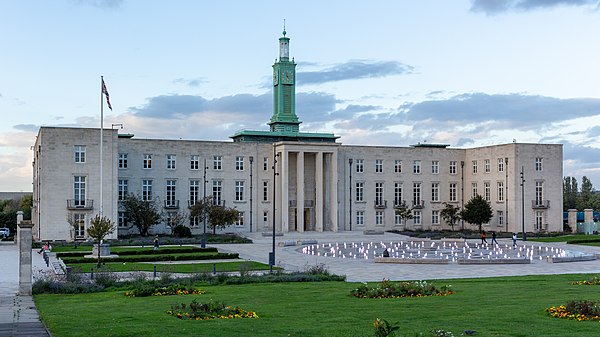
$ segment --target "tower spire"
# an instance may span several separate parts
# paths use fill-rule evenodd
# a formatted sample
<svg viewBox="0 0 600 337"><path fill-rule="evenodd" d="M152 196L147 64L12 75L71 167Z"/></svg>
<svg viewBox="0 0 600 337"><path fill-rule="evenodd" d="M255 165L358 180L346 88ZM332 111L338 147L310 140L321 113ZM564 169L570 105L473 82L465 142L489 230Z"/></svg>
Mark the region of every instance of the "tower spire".
<svg viewBox="0 0 600 337"><path fill-rule="evenodd" d="M285 19L283 19L283 34L284 38L286 34L285 22Z"/></svg>

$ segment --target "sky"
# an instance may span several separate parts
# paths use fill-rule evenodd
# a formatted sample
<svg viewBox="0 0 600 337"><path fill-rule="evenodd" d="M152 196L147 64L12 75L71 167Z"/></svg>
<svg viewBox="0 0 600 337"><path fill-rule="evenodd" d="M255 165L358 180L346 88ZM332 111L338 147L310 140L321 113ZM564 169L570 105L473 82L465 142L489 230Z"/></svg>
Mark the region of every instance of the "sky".
<svg viewBox="0 0 600 337"><path fill-rule="evenodd" d="M283 1L107 0L0 0L0 116L0 191L32 191L32 148L40 126L100 127L101 75L106 82L113 110L104 107L104 127L123 124L123 133L132 133L137 138L226 140L240 130L267 130L272 111L272 65L278 56L278 41L284 27L290 40L290 56L297 62L296 112L302 122L300 131L335 133L342 144L407 146L421 142L448 144L456 148L512 143L563 143L564 175L581 179L584 175L600 187L600 15L600 0L378 0Z"/></svg>

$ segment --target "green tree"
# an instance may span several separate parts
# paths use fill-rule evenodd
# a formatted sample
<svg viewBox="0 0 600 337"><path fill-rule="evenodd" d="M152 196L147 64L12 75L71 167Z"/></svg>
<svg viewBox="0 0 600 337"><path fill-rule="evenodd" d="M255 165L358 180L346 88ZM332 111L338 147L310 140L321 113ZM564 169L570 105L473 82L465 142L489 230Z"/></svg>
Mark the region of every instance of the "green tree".
<svg viewBox="0 0 600 337"><path fill-rule="evenodd" d="M126 222L131 224L137 228L141 236L147 236L151 227L161 222L162 218L161 214L158 210L155 201L148 201L144 200L139 196L129 193L124 198L122 202L122 206L125 213Z"/></svg>
<svg viewBox="0 0 600 337"><path fill-rule="evenodd" d="M406 227L406 221L413 218L413 212L412 208L406 207L402 207L404 208L398 208L395 210L395 214L399 216L402 222L403 221L405 226Z"/></svg>
<svg viewBox="0 0 600 337"><path fill-rule="evenodd" d="M564 178L563 185L563 211L567 211L570 209L577 209L577 201L578 191L577 180L573 177L568 176Z"/></svg>
<svg viewBox="0 0 600 337"><path fill-rule="evenodd" d="M483 223L487 223L493 217L493 212L490 204L480 195L476 195L470 200L465 204L464 209L460 214L462 219L472 224L477 224L480 232L481 232Z"/></svg>
<svg viewBox="0 0 600 337"><path fill-rule="evenodd" d="M194 206L190 210L190 217L192 218L197 217L199 222L203 222L205 213L209 224L209 228L212 228L214 234L217 228L225 228L236 222L239 218L239 211L234 208L225 207L214 202L212 197L207 197L206 201L202 200L198 200Z"/></svg>
<svg viewBox="0 0 600 337"><path fill-rule="evenodd" d="M115 231L116 227L114 223L107 217L101 216L98 214L90 221L90 225L87 229L88 236L96 240L98 247L98 257L97 266L100 267L101 258L100 251L100 245L102 241L106 236L111 234Z"/></svg>
<svg viewBox="0 0 600 337"><path fill-rule="evenodd" d="M460 220L460 208L451 204L444 202L444 209L442 209L440 213L442 218L451 226L452 231L454 230L454 226L457 221Z"/></svg>
<svg viewBox="0 0 600 337"><path fill-rule="evenodd" d="M31 210L33 203L33 195L28 194L28 195L23 196L19 201L19 208L24 214L24 219L31 219Z"/></svg>
<svg viewBox="0 0 600 337"><path fill-rule="evenodd" d="M593 208L594 198L594 188L590 180L586 176L582 176L581 190L577 197L576 208L581 211L585 209Z"/></svg>

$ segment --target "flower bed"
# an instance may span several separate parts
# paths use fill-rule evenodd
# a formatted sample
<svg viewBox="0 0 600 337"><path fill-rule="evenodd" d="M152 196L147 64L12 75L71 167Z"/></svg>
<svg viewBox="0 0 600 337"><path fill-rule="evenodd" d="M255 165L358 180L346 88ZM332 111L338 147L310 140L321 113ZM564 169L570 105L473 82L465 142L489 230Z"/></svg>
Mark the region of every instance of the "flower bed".
<svg viewBox="0 0 600 337"><path fill-rule="evenodd" d="M546 312L551 316L557 318L561 318L573 320L583 321L592 320L596 321L600 321L600 306L597 302L585 300L575 300L569 302L565 305L561 305L557 307L554 306L549 308L546 308Z"/></svg>
<svg viewBox="0 0 600 337"><path fill-rule="evenodd" d="M391 298L414 297L439 296L446 296L454 293L451 289L450 285L443 286L439 289L432 284L425 281L399 282L393 282L385 279L374 287L370 287L365 283L350 292L354 297L365 298Z"/></svg>
<svg viewBox="0 0 600 337"><path fill-rule="evenodd" d="M199 303L194 299L188 306L184 303L172 305L170 310L165 313L183 320L200 320L221 319L244 318L258 318L258 315L252 311L246 311L238 307L229 306L223 303L213 302L203 303Z"/></svg>
<svg viewBox="0 0 600 337"><path fill-rule="evenodd" d="M600 285L600 277L598 276L596 276L585 280L572 282L571 284L576 285Z"/></svg>
<svg viewBox="0 0 600 337"><path fill-rule="evenodd" d="M136 297L159 296L182 295L195 294L197 295L206 293L205 291L197 288L188 287L184 287L176 285L172 285L168 287L141 286L136 288L131 291L125 292L124 295L128 297Z"/></svg>

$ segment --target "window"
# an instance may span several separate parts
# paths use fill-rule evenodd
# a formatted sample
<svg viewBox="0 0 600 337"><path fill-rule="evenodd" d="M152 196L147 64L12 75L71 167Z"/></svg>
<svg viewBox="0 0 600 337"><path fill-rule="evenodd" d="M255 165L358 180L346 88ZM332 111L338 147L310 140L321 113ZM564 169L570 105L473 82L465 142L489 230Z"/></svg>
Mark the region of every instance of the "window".
<svg viewBox="0 0 600 337"><path fill-rule="evenodd" d="M544 201L543 200L543 182L541 181L536 181L535 184L535 201L536 205L543 205Z"/></svg>
<svg viewBox="0 0 600 337"><path fill-rule="evenodd" d="M457 183L450 183L449 186L449 201L452 202L456 202L457 200Z"/></svg>
<svg viewBox="0 0 600 337"><path fill-rule="evenodd" d="M267 201L269 200L268 196L269 186L269 182L267 181L263 181L263 201Z"/></svg>
<svg viewBox="0 0 600 337"><path fill-rule="evenodd" d="M376 182L375 185L375 205L378 206L383 206L384 204L384 193L383 182Z"/></svg>
<svg viewBox="0 0 600 337"><path fill-rule="evenodd" d="M263 170L266 171L268 170L268 157L263 157Z"/></svg>
<svg viewBox="0 0 600 337"><path fill-rule="evenodd" d="M244 181L235 181L235 201L243 201L244 199Z"/></svg>
<svg viewBox="0 0 600 337"><path fill-rule="evenodd" d="M191 155L190 158L190 169L193 170L198 170L199 168L199 156L197 155Z"/></svg>
<svg viewBox="0 0 600 337"><path fill-rule="evenodd" d="M535 171L542 171L543 167L543 158L539 157L538 157L536 158L535 159Z"/></svg>
<svg viewBox="0 0 600 337"><path fill-rule="evenodd" d="M479 194L478 191L478 186L477 182L472 182L471 185L472 190L471 197L474 197L478 195Z"/></svg>
<svg viewBox="0 0 600 337"><path fill-rule="evenodd" d="M195 205L196 205L199 195L199 180L190 180L189 185L189 202L188 206L191 207Z"/></svg>
<svg viewBox="0 0 600 337"><path fill-rule="evenodd" d="M422 214L420 210L414 210L413 213L413 221L414 225L421 225L421 214Z"/></svg>
<svg viewBox="0 0 600 337"><path fill-rule="evenodd" d="M402 161L400 160L395 160L394 165L394 172L397 173L402 173Z"/></svg>
<svg viewBox="0 0 600 337"><path fill-rule="evenodd" d="M543 223L543 211L536 211L535 214L535 229L538 231L544 230L545 229Z"/></svg>
<svg viewBox="0 0 600 337"><path fill-rule="evenodd" d="M263 211L263 223L266 228L268 225L268 213L269 215L268 211Z"/></svg>
<svg viewBox="0 0 600 337"><path fill-rule="evenodd" d="M484 197L486 201L490 201L490 183L488 182L484 182Z"/></svg>
<svg viewBox="0 0 600 337"><path fill-rule="evenodd" d="M433 182L431 185L431 201L434 202L439 202L439 183L437 182Z"/></svg>
<svg viewBox="0 0 600 337"><path fill-rule="evenodd" d="M75 237L80 239L85 237L85 228L86 218L85 214L81 213L75 213L73 214L73 218L75 225Z"/></svg>
<svg viewBox="0 0 600 337"><path fill-rule="evenodd" d="M440 223L440 211L438 210L432 210L431 217L432 221L432 225L439 225Z"/></svg>
<svg viewBox="0 0 600 337"><path fill-rule="evenodd" d="M490 173L491 167L491 163L489 159L485 159L484 162L484 172L486 173Z"/></svg>
<svg viewBox="0 0 600 337"><path fill-rule="evenodd" d="M394 224L398 226L401 225L402 225L402 216L397 212L395 212L394 220Z"/></svg>
<svg viewBox="0 0 600 337"><path fill-rule="evenodd" d="M180 219L179 215L178 217L178 212L170 211L168 212L166 212L166 225L169 227L173 228L177 226Z"/></svg>
<svg viewBox="0 0 600 337"><path fill-rule="evenodd" d="M169 170L175 170L176 168L176 155L170 154L169 153L166 157L166 169Z"/></svg>
<svg viewBox="0 0 600 337"><path fill-rule="evenodd" d="M403 205L402 194L402 183L398 182L394 183L394 205L397 206Z"/></svg>
<svg viewBox="0 0 600 337"><path fill-rule="evenodd" d="M118 158L118 168L121 169L126 169L128 166L128 154L126 153L119 153Z"/></svg>
<svg viewBox="0 0 600 337"><path fill-rule="evenodd" d="M413 184L413 206L421 206L421 183L416 182L414 183Z"/></svg>
<svg viewBox="0 0 600 337"><path fill-rule="evenodd" d="M439 174L439 161L432 161L431 166L431 173L434 174Z"/></svg>
<svg viewBox="0 0 600 337"><path fill-rule="evenodd" d="M221 170L222 168L222 156L216 155L214 156L213 157L213 170Z"/></svg>
<svg viewBox="0 0 600 337"><path fill-rule="evenodd" d="M221 204L222 194L222 181L218 180L213 180L213 190L212 192L213 202L215 205L219 205Z"/></svg>
<svg viewBox="0 0 600 337"><path fill-rule="evenodd" d="M235 163L235 167L236 171L243 171L244 169L244 157L242 156L236 156Z"/></svg>
<svg viewBox="0 0 600 337"><path fill-rule="evenodd" d="M421 172L421 161L419 160L415 160L413 163L413 173L416 174L420 174Z"/></svg>
<svg viewBox="0 0 600 337"><path fill-rule="evenodd" d="M356 225L359 226L364 226L364 211L356 211Z"/></svg>
<svg viewBox="0 0 600 337"><path fill-rule="evenodd" d="M191 216L190 219L190 227L198 227L200 223L199 218L199 216Z"/></svg>
<svg viewBox="0 0 600 337"><path fill-rule="evenodd" d="M74 162L77 163L85 163L86 161L86 146L84 145L75 145L74 148Z"/></svg>
<svg viewBox="0 0 600 337"><path fill-rule="evenodd" d="M504 211L497 211L497 216L498 226L503 226L504 224Z"/></svg>
<svg viewBox="0 0 600 337"><path fill-rule="evenodd" d="M126 228L127 226L126 218L125 213L126 212L119 211L117 220L118 219L117 223L119 228Z"/></svg>
<svg viewBox="0 0 600 337"><path fill-rule="evenodd" d="M128 180L126 179L118 179L118 200L120 201L124 200L128 192Z"/></svg>
<svg viewBox="0 0 600 337"><path fill-rule="evenodd" d="M243 228L244 226L244 212L240 212L242 211L238 212L238 218L236 222L235 223L235 227Z"/></svg>
<svg viewBox="0 0 600 337"><path fill-rule="evenodd" d="M505 159L503 158L498 158L498 172L504 172Z"/></svg>
<svg viewBox="0 0 600 337"><path fill-rule="evenodd" d="M476 160L472 161L472 172L473 174L477 174L478 169L478 165Z"/></svg>
<svg viewBox="0 0 600 337"><path fill-rule="evenodd" d="M143 157L143 168L146 169L151 169L152 167L152 155L150 154L144 154Z"/></svg>
<svg viewBox="0 0 600 337"><path fill-rule="evenodd" d="M455 161L450 161L449 166L449 173L452 174L456 174L457 162Z"/></svg>
<svg viewBox="0 0 600 337"><path fill-rule="evenodd" d="M145 201L151 201L153 197L152 194L152 189L153 181L151 180L142 180L142 200Z"/></svg>
<svg viewBox="0 0 600 337"><path fill-rule="evenodd" d="M179 205L177 205L176 196L176 180L167 180L166 183L166 193L165 206L170 207L175 207Z"/></svg>
<svg viewBox="0 0 600 337"><path fill-rule="evenodd" d="M85 207L86 205L86 177L84 176L74 176L74 182L73 187L74 195L74 206L77 207Z"/></svg>
<svg viewBox="0 0 600 337"><path fill-rule="evenodd" d="M356 162L356 173L363 173L364 171L364 160L362 159L357 159Z"/></svg>
<svg viewBox="0 0 600 337"><path fill-rule="evenodd" d="M500 202L504 202L504 182L500 181L501 182L497 182L497 200Z"/></svg>
<svg viewBox="0 0 600 337"><path fill-rule="evenodd" d="M363 202L364 200L364 182L356 182L355 191L355 201L358 202Z"/></svg>
<svg viewBox="0 0 600 337"><path fill-rule="evenodd" d="M383 226L384 224L384 212L382 211L376 211L375 216L375 222L376 226Z"/></svg>
<svg viewBox="0 0 600 337"><path fill-rule="evenodd" d="M383 160L380 159L376 159L375 162L375 172L378 173L382 173L383 171Z"/></svg>

